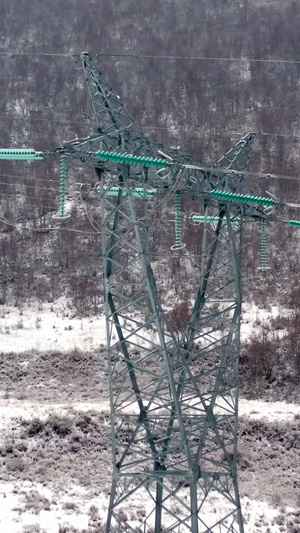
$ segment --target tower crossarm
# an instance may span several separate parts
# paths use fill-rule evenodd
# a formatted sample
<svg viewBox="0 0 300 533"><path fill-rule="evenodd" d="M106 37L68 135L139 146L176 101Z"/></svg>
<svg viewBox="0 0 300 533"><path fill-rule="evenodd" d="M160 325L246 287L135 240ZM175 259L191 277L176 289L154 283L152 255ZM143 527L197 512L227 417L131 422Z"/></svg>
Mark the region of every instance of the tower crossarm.
<svg viewBox="0 0 300 533"><path fill-rule="evenodd" d="M139 183L167 191L172 187L183 192L189 192L193 198L206 192L210 192L216 189L221 191L245 193L250 192L243 172L246 168L255 134L250 133L241 139L227 154L214 165L198 161L190 156L151 141L139 145L139 150L123 151L118 147L118 132L113 132L106 134L96 134L84 139L73 139L56 148L52 153L66 154L95 168L112 171L117 163L130 165L130 178Z"/></svg>

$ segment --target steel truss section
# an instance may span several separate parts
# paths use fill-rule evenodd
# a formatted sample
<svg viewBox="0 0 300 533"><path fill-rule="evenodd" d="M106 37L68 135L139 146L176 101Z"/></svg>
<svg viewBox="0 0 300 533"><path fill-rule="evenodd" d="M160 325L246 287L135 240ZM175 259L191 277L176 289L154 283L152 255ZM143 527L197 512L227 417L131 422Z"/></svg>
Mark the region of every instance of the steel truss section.
<svg viewBox="0 0 300 533"><path fill-rule="evenodd" d="M110 395L112 419L112 442L114 474L107 525L107 533L117 527L117 531L191 531L195 532L222 531L243 531L236 476L239 323L241 306L241 214L239 210L231 212L226 204L205 206L204 216L218 217L218 224L205 224L200 285L190 322L182 342L178 342L169 324L159 299L155 281L149 258L149 220L148 201L134 198L131 191L130 167L120 167L114 175L106 176L102 174L100 183L103 236L105 303L108 342ZM143 503L147 511L138 527L130 522L127 511L136 509L136 501ZM110 188L118 186L120 190L118 198L109 196Z"/></svg>

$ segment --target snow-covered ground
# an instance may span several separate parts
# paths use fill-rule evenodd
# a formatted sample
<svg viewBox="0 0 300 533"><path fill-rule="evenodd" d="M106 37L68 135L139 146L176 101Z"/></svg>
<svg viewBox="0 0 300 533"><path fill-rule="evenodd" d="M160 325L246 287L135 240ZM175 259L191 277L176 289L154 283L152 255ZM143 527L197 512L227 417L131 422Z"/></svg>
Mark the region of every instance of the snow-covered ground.
<svg viewBox="0 0 300 533"><path fill-rule="evenodd" d="M73 485L70 491L62 489L54 491L38 483L27 482L19 483L3 483L0 487L0 522L1 532L6 533L19 533L25 531L32 533L38 532L55 533L59 533L59 525L73 526L76 531L87 530L91 516L91 508L96 507L101 508L104 516L107 509L107 500L101 495L96 495L92 494L81 486L77 485Z"/></svg>
<svg viewBox="0 0 300 533"><path fill-rule="evenodd" d="M32 304L31 307L24 306L21 314L17 308L10 306L0 306L0 340L1 352L6 353L18 353L33 350L44 352L51 350L67 351L75 349L83 349L87 351L97 349L99 345L106 343L106 337L105 320L103 316L83 318L72 317L72 312L68 307L66 300L62 298L53 304L44 304L43 309L39 311L37 305Z"/></svg>
<svg viewBox="0 0 300 533"><path fill-rule="evenodd" d="M271 423L289 423L294 421L296 416L300 418L300 405L288 403L283 401L271 402L267 402L260 400L253 400L239 399L239 416Z"/></svg>
<svg viewBox="0 0 300 533"><path fill-rule="evenodd" d="M0 531L4 533L38 532L59 533L69 529L62 529L62 525L69 525L70 531L101 531L96 529L90 529L95 512L104 525L108 501L108 493L102 490L95 491L79 485L65 486L43 484L33 481L23 481L16 478L15 482L4 480L0 481ZM75 318L72 314L65 301L61 300L52 305L45 305L41 311L36 307L24 308L21 315L16 308L1 306L0 310L1 320L0 331L1 353L21 353L25 351L47 352L51 350L66 352L76 349L89 351L96 350L101 344L105 344L105 322L103 317ZM15 420L21 417L26 420L37 418L44 421L51 412L63 416L72 410L80 412L95 411L109 411L109 403L106 397L93 401L62 401L58 398L45 402L36 402L25 399L7 398L2 395L0 402L0 418L1 444L6 433L12 429ZM251 493L243 494L241 500L245 522L245 533L295 532L300 531L300 525L295 525L298 529L291 529L291 525L297 521L295 508L280 505L280 501L271 503L264 499L262 487L260 501L251 497ZM279 423L292 424L300 418L300 406L283 402L270 402L240 399L239 404L240 417L249 420L260 420L267 424ZM275 306L268 311L256 309L246 306L243 313L242 335L245 340L255 332L255 321L266 321L277 316L279 311ZM137 506L143 507L143 503L137 500ZM255 472L250 474L253 482ZM278 486L278 492L285 489ZM218 505L217 500L211 504Z"/></svg>
<svg viewBox="0 0 300 533"><path fill-rule="evenodd" d="M108 500L101 495L93 496L79 486L73 486L73 491L69 493L63 490L54 492L40 485L27 482L18 486L18 492L14 483L5 483L0 490L1 531L9 533L19 533L23 531L55 533L59 532L58 524L76 527L75 531L87 530L90 522L91 510L93 506L101 509L99 516L105 522ZM267 532L278 533L285 531L280 524L280 514L279 510L271 507L265 501L257 502L243 497L241 503L244 511L245 533L252 533ZM34 490L40 494L41 501L45 500L49 502L48 508L38 511L38 503L30 503L30 496ZM218 504L217 498L212 498L211 505L213 510ZM142 507L143 503L136 498L136 507ZM285 513L293 513L292 508L286 508ZM25 504L27 510L23 510ZM135 524L138 528L138 520Z"/></svg>
<svg viewBox="0 0 300 533"><path fill-rule="evenodd" d="M62 298L51 304L43 304L43 309L39 310L37 305L33 304L29 307L24 306L21 313L16 307L0 305L0 339L1 351L5 353L13 352L18 353L28 350L48 351L53 349L63 351L77 349L93 350L106 342L106 331L104 315L80 318L74 316L66 300ZM258 328L269 323L273 319L280 315L280 307L272 306L268 311L253 305L243 304L241 331L241 340L245 341L257 332Z"/></svg>
<svg viewBox="0 0 300 533"><path fill-rule="evenodd" d="M272 306L267 310L259 307L253 304L243 303L242 311L241 332L241 341L244 342L254 334L258 332L256 331L262 326L268 326L271 320L277 318L282 313L282 309L278 306Z"/></svg>

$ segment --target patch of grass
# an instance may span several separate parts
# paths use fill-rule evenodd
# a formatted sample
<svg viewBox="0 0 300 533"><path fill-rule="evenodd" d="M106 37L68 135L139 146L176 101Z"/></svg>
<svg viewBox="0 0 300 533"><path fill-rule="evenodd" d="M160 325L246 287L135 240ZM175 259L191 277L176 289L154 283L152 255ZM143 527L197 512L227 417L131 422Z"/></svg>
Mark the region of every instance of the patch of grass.
<svg viewBox="0 0 300 533"><path fill-rule="evenodd" d="M100 524L95 528L94 526L84 530L80 529L80 530L71 525L67 524L60 524L58 533L105 533L105 526L104 526ZM111 531L116 533L117 530L113 528Z"/></svg>
<svg viewBox="0 0 300 533"><path fill-rule="evenodd" d="M70 501L63 503L63 509L71 511L78 511L79 509L78 505L74 502Z"/></svg>
<svg viewBox="0 0 300 533"><path fill-rule="evenodd" d="M33 351L19 354L11 353L1 354L0 361L0 379L2 390L6 391L7 397L20 396L30 398L31 401L53 401L54 397L62 401L77 400L92 400L99 399L99 391L106 382L106 371L107 361L104 348L99 351L102 353L86 353L76 349L66 353L57 352L41 353Z"/></svg>
<svg viewBox="0 0 300 533"><path fill-rule="evenodd" d="M275 423L267 423L262 420L250 420L246 418L241 418L239 424L239 447L242 451L241 457L237 460L242 460L239 470L240 490L251 494L252 498L261 498L261 486L264 491L264 498L273 505L286 505L297 506L297 496L300 486L300 467L299 463L300 441L300 428L298 423L285 424ZM243 457L243 450L246 450L246 462ZM284 491L280 490L281 485L284 479ZM275 487L279 487L278 492L274 492ZM253 471L255 475L252 482Z"/></svg>
<svg viewBox="0 0 300 533"><path fill-rule="evenodd" d="M14 473L20 473L24 471L26 467L26 463L22 457L11 457L6 460L6 468L9 472Z"/></svg>
<svg viewBox="0 0 300 533"><path fill-rule="evenodd" d="M102 490L110 486L110 471L103 477L103 465L110 466L110 433L109 416L107 412L100 413L92 411L82 413L70 411L70 414L62 416L51 414L44 420L37 418L30 420L21 419L15 422L14 439L10 439L1 446L0 467L6 480L10 480L17 474L19 479L45 483L59 480L60 483L69 482L90 486L97 485Z"/></svg>
<svg viewBox="0 0 300 533"><path fill-rule="evenodd" d="M42 495L37 491L34 490L27 493L26 492L25 499L25 509L34 512L35 514L39 514L42 510L50 510L50 503L48 499Z"/></svg>
<svg viewBox="0 0 300 533"><path fill-rule="evenodd" d="M47 533L46 530L41 528L39 524L30 524L32 525L27 525L23 526L22 533Z"/></svg>

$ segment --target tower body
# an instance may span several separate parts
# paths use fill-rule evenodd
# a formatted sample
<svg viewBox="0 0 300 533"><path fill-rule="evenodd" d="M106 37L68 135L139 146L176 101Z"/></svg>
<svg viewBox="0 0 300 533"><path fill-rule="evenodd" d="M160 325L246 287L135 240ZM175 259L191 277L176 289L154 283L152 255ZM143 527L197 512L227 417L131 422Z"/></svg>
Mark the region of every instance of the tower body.
<svg viewBox="0 0 300 533"><path fill-rule="evenodd" d="M178 151L147 139L137 127L114 92L105 81L87 53L81 57L97 123L97 132L88 138L65 144L60 150L95 167L98 176L102 223L102 249L104 265L104 305L106 318L112 438L113 476L106 531L165 531L202 533L207 532L229 532L244 533L237 479L238 360L241 307L241 264L243 217L250 214L248 207L214 198L211 191L248 192L243 172L247 167L254 135L249 133L213 166ZM174 333L157 286L159 268L151 263L150 235L153 210L163 209L164 197L177 197L176 212L176 245L171 253L187 255L182 245L181 228L183 217L178 199L191 198L202 221L201 248L189 322L179 336Z"/></svg>

